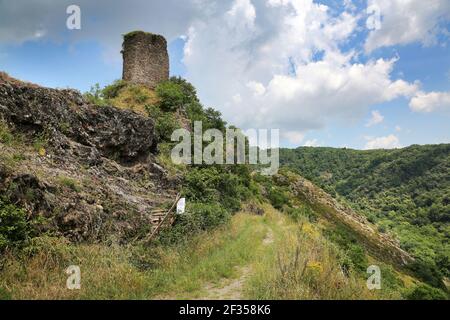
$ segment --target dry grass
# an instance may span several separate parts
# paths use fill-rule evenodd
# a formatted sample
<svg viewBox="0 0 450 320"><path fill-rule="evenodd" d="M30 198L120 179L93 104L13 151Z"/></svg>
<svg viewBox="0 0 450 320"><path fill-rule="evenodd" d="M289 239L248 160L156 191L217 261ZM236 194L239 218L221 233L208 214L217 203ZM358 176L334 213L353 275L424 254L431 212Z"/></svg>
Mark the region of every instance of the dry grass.
<svg viewBox="0 0 450 320"><path fill-rule="evenodd" d="M0 84L5 83L12 83L12 84L25 86L37 88L41 86L38 85L30 82L27 82L20 80L14 78L10 76L5 72L0 71Z"/></svg>
<svg viewBox="0 0 450 320"><path fill-rule="evenodd" d="M299 223L294 222L271 207L265 206L266 215L262 216L240 213L234 216L230 224L214 231L197 236L188 245L177 247L161 247L151 248L96 245L71 245L59 239L41 237L30 245L30 249L19 257L9 255L0 273L0 294L5 291L14 299L199 299L209 296L208 287L218 291L223 286L241 278L240 270L251 270L233 292L243 298L254 299L361 299L398 298L389 294L369 291L365 286L365 280L356 275L344 276L340 269L335 247L323 238L319 229L305 221ZM67 289L65 269L71 265L81 266L81 290L72 291ZM147 267L143 269L143 261L147 262ZM270 234L271 242L265 241Z"/></svg>
<svg viewBox="0 0 450 320"><path fill-rule="evenodd" d="M366 286L365 279L353 274L345 276L340 267L337 249L322 236L319 229L305 221L294 223L269 206L266 210L266 220L275 236L274 246L263 255L253 266L254 274L250 280L246 289L248 297L259 299L285 299L290 300L317 299L324 300L398 298L398 296L392 297L390 293L369 291Z"/></svg>
<svg viewBox="0 0 450 320"><path fill-rule="evenodd" d="M119 91L118 96L110 101L112 105L118 108L131 110L140 114L147 116L146 105L155 104L158 100L156 93L152 90L144 86L132 85L127 85Z"/></svg>

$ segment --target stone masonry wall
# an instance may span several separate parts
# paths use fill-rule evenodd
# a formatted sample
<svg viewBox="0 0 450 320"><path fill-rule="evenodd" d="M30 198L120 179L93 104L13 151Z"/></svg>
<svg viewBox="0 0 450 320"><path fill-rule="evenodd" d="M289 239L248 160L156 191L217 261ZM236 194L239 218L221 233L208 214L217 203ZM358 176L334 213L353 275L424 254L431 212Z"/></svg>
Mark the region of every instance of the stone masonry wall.
<svg viewBox="0 0 450 320"><path fill-rule="evenodd" d="M147 86L153 89L162 81L168 80L169 76L169 58L167 48L167 41L163 36L139 31L128 34L124 36L123 51L123 80L133 83Z"/></svg>

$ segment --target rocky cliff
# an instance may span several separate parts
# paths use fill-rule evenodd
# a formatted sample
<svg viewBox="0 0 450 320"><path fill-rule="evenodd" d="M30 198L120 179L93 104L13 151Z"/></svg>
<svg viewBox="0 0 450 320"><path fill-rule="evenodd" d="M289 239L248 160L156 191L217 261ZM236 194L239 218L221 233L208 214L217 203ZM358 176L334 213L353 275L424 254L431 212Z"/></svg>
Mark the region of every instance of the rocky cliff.
<svg viewBox="0 0 450 320"><path fill-rule="evenodd" d="M169 179L166 172L157 162L154 152L157 147L152 119L127 110L91 105L75 90L58 90L46 88L12 79L5 74L0 74L0 118L3 135L10 138L0 139L0 193L26 209L31 217L43 217L47 222L41 227L75 241L98 241L113 238L118 241L126 241L132 238L145 236L151 228L152 212L172 201L175 195L176 181Z"/></svg>
<svg viewBox="0 0 450 320"><path fill-rule="evenodd" d="M350 208L338 202L338 201L308 180L296 175L295 181L291 181L291 191L298 197L307 202L319 213L335 225L338 224L343 226L358 238L360 243L374 256L384 261L388 261L397 265L404 266L415 260L407 252L400 248L400 243L390 235L378 232L375 225L371 224L364 216L355 212Z"/></svg>

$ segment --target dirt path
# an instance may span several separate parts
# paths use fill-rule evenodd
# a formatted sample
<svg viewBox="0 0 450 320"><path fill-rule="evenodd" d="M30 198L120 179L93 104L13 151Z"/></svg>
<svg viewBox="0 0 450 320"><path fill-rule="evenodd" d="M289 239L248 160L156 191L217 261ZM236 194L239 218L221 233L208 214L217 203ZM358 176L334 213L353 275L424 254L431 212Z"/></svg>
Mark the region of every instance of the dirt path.
<svg viewBox="0 0 450 320"><path fill-rule="evenodd" d="M239 268L239 272L240 276L238 278L230 280L225 280L221 281L218 285L211 284L207 284L204 289L208 293L198 300L243 300L243 287L247 279L251 273L251 268L247 266Z"/></svg>
<svg viewBox="0 0 450 320"><path fill-rule="evenodd" d="M244 266L237 269L239 277L234 279L224 279L217 284L207 284L203 289L208 293L198 300L240 300L244 299L243 292L243 288L247 279L251 274L251 266ZM269 229L266 236L262 242L264 246L270 246L274 241L274 236L273 231Z"/></svg>

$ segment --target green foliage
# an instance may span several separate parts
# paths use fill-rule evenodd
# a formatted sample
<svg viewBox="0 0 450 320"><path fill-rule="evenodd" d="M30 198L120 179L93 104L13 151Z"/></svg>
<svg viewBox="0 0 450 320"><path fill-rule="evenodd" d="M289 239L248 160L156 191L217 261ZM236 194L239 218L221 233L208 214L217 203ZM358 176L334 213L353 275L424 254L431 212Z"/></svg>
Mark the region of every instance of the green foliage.
<svg viewBox="0 0 450 320"><path fill-rule="evenodd" d="M134 30L136 31L132 31L125 34L123 34L123 36L125 40L133 37L138 34L153 35L152 33L142 31L138 30Z"/></svg>
<svg viewBox="0 0 450 320"><path fill-rule="evenodd" d="M180 125L176 118L174 114L170 112L164 112L158 107L154 105L147 105L146 110L151 118L155 120L155 130L156 136L159 142L171 142L171 136L174 130L180 128Z"/></svg>
<svg viewBox="0 0 450 320"><path fill-rule="evenodd" d="M104 98L103 95L102 90L98 82L95 85L91 86L90 91L83 94L84 97L89 103L100 106L104 106L108 104L107 103Z"/></svg>
<svg viewBox="0 0 450 320"><path fill-rule="evenodd" d="M418 276L421 280L434 287L445 289L445 285L442 280L443 276L439 270L434 264L427 262L422 261L418 260L408 266L408 268L414 272L416 276Z"/></svg>
<svg viewBox="0 0 450 320"><path fill-rule="evenodd" d="M345 254L343 261L343 268L347 270L354 270L361 273L365 273L369 264L365 249L361 245L355 235L347 230L345 226L337 225L332 229L328 229L326 232L326 235L330 240L338 245L342 249Z"/></svg>
<svg viewBox="0 0 450 320"><path fill-rule="evenodd" d="M112 99L116 98L119 94L120 90L126 87L127 83L123 80L117 80L113 82L113 84L105 86L101 91L100 96L105 99Z"/></svg>
<svg viewBox="0 0 450 320"><path fill-rule="evenodd" d="M425 284L416 287L410 291L406 293L406 298L409 300L445 300L449 299L448 295L444 292L441 290L437 289Z"/></svg>
<svg viewBox="0 0 450 320"><path fill-rule="evenodd" d="M11 132L8 126L4 121L0 120L0 142L6 145L11 145L14 141L14 136Z"/></svg>
<svg viewBox="0 0 450 320"><path fill-rule="evenodd" d="M295 221L300 221L302 217L306 217L310 222L316 222L318 217L317 213L311 209L312 208L307 205L302 205L299 207L289 207L285 209L285 212Z"/></svg>
<svg viewBox="0 0 450 320"><path fill-rule="evenodd" d="M180 77L172 77L169 81L177 85L178 85L181 90L184 97L184 101L187 101L191 103L199 102L199 100L197 97L197 93L195 87L190 83L184 79Z"/></svg>
<svg viewBox="0 0 450 320"><path fill-rule="evenodd" d="M285 205L289 204L289 198L288 196L282 188L276 186L272 186L268 191L268 198L273 206L277 209L281 210Z"/></svg>
<svg viewBox="0 0 450 320"><path fill-rule="evenodd" d="M0 288L0 300L11 300L12 298L11 294L5 289L1 287Z"/></svg>
<svg viewBox="0 0 450 320"><path fill-rule="evenodd" d="M341 201L345 201L358 212L365 214L370 221L377 224L380 232L389 232L397 235L401 242L401 246L432 269L437 267L440 274L448 277L450 273L449 253L450 249L450 184L450 144L413 146L404 149L360 151L347 149L319 148L299 148L294 150L280 149L280 164L290 167L310 180Z"/></svg>
<svg viewBox="0 0 450 320"><path fill-rule="evenodd" d="M214 202L222 204L223 207L233 212L239 210L241 201L246 199L252 194L249 190L248 169L244 166L218 167L220 166L210 166L202 168L193 168L186 174L183 188L183 192L188 199L195 201L206 203L210 203Z"/></svg>
<svg viewBox="0 0 450 320"><path fill-rule="evenodd" d="M209 108L205 110L201 104L197 102L193 102L186 106L186 112L193 126L195 121L199 121L202 122L204 132L205 130L212 129L217 129L225 133L226 126L226 122L222 120L220 112L213 109Z"/></svg>
<svg viewBox="0 0 450 320"><path fill-rule="evenodd" d="M14 205L9 203L4 199L0 199L0 251L4 250L7 247L13 247L21 243L27 239L30 235L31 231L30 225L27 220L27 214L23 209L19 208Z"/></svg>
<svg viewBox="0 0 450 320"><path fill-rule="evenodd" d="M126 82L122 80L116 80L110 85L108 85L103 88L100 87L99 83L92 85L89 92L84 93L84 98L89 102L95 105L101 106L105 106L110 104L110 100L115 98L119 95L120 91L127 86ZM138 94L140 93L136 92ZM139 89L134 89L137 90Z"/></svg>
<svg viewBox="0 0 450 320"><path fill-rule="evenodd" d="M166 111L175 111L182 108L186 104L190 102L188 97L184 95L183 87L179 84L175 82L169 80L161 83L156 87L156 92L160 100L157 105L163 110Z"/></svg>
<svg viewBox="0 0 450 320"><path fill-rule="evenodd" d="M171 245L186 242L191 237L201 232L215 228L229 221L231 214L218 203L209 204L192 202L188 204L185 214L178 216L176 223L172 228L161 233L160 240L162 243Z"/></svg>
<svg viewBox="0 0 450 320"><path fill-rule="evenodd" d="M58 178L58 182L63 186L68 188L76 192L80 192L81 190L81 188L79 184L76 180L69 177L63 176L59 176Z"/></svg>

